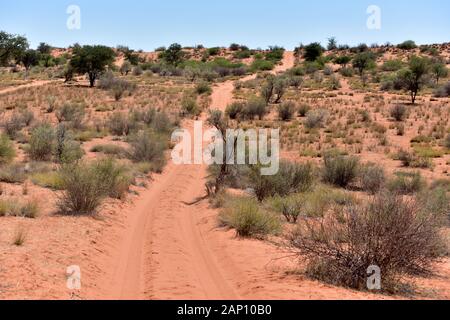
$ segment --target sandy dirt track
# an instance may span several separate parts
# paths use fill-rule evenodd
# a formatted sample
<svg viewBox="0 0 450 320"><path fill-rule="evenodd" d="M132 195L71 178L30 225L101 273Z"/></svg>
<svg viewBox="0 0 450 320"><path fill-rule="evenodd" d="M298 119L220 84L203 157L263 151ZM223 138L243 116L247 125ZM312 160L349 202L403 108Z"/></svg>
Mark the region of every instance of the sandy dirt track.
<svg viewBox="0 0 450 320"><path fill-rule="evenodd" d="M143 195L133 211L127 212L127 220L123 238L118 247L117 253L113 255L113 262L105 265L113 266L114 271L104 290L108 299L185 299L237 299L241 297L234 288L235 281L230 281L230 277L236 276L225 272L218 261L217 254L210 242L205 240L208 230L202 230L201 225L211 224L210 228L214 228L214 219L207 219L204 213L215 215L203 204L187 205L205 194L205 185L208 168L204 165L174 165L170 161L163 174L157 177L147 192ZM233 81L227 81L216 86L212 95L211 108L223 110L232 101ZM283 64L277 67L276 72L291 68L294 64L293 53L287 52ZM193 121L186 121L185 128L192 130ZM249 76L242 80L248 80L255 76Z"/></svg>

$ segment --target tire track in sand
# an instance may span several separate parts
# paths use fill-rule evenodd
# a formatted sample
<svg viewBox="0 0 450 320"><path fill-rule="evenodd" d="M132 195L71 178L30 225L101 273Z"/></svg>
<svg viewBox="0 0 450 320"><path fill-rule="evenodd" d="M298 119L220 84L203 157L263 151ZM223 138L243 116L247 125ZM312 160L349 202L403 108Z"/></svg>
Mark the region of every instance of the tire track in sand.
<svg viewBox="0 0 450 320"><path fill-rule="evenodd" d="M117 252L113 255L114 266L111 280L106 286L107 299L220 299L227 300L240 298L235 285L242 279L232 279L237 276L227 273L218 262L217 254L206 240L205 228L200 228L203 222L199 214L200 205L186 205L205 194L205 185L207 173L207 165L175 165L170 162L161 175L157 176L149 189L141 196L134 209L127 213L124 235ZM222 110L233 100L233 81L227 81L214 88L211 107ZM274 72L285 70L293 66L293 54L286 52L283 62ZM194 122L186 121L184 127L192 132ZM241 80L248 80L256 76L249 76Z"/></svg>

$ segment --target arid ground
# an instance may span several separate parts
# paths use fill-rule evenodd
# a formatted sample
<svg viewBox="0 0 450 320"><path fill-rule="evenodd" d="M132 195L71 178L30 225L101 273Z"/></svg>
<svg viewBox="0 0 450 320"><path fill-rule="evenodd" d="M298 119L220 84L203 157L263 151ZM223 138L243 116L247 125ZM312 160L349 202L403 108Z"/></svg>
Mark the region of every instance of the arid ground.
<svg viewBox="0 0 450 320"><path fill-rule="evenodd" d="M196 73L195 64L185 65L183 71L158 69L158 53L139 53L140 62L124 73L125 54L117 50L112 77L126 81L132 89L109 89L101 78L92 89L84 75L76 75L65 83L62 67L35 67L25 80L23 69L0 68L0 122L2 133L13 147L15 156L0 162L0 299L344 299L450 299L450 262L445 253L431 263L432 273L425 276L401 274L413 288L392 293L355 289L314 279L305 270L308 261L286 243L286 236L297 224L285 222L284 217L272 207L269 200L261 202L260 207L277 216L282 231L255 237L240 237L234 228L225 226L221 218L230 198L253 197L247 186L240 188L239 183L226 183L220 195L207 197L206 186L212 177L207 165L175 165L169 156L174 143L168 141L174 128L193 130L194 122L202 119L206 130L210 110L219 110L230 116L230 104L254 100L271 79L287 79L278 102L275 94L268 102L263 117L245 117L232 124L241 128L281 128L281 159L294 163L308 163L319 172L327 153L332 150L348 157L355 156L361 164L372 163L384 169L385 175L380 183L393 192L410 188L401 195L405 198L443 188L447 223L441 226L439 232L448 245L448 229L450 180L450 98L435 95L438 88L450 81L448 74L439 80L439 85L423 85L413 106L408 91L395 88L394 73L407 66L411 56L439 57L447 66L450 62L450 44L407 50L391 47L366 48L376 54L375 65L365 71L364 82L354 67L336 64L335 56L359 54L351 51L326 51L323 57L334 56L321 66L309 64L299 51L283 51L281 60L274 59L272 67L257 69L255 62L268 51L257 52L239 59L231 49L222 49L207 58L204 49L185 49L191 62L223 60L212 75ZM116 193L104 196L93 214L66 214L61 208L61 198L68 186L63 172L69 165L56 161L53 148L50 156L36 152L33 144L42 126L55 129L65 125L68 144L79 146L82 153L76 160L84 165L112 158L117 169L128 177L127 184ZM374 196L355 182L343 187L324 183L318 172L314 177L314 196L332 194L339 198L330 206L322 202L304 216L315 220L340 202L365 203ZM137 158L139 131L150 126L155 137L166 142L162 159ZM80 266L81 289L67 287L71 275L66 273L68 266ZM70 56L71 49L53 49L52 57ZM47 139L54 139L56 144L62 132L48 133ZM223 71L232 63L238 64L236 72ZM282 120L281 111L283 105L288 115Z"/></svg>

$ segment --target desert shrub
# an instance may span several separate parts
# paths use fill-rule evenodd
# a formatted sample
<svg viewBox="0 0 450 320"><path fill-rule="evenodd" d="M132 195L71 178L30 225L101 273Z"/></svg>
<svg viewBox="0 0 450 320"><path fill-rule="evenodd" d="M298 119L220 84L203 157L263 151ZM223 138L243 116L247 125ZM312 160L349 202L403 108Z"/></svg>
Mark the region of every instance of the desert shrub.
<svg viewBox="0 0 450 320"><path fill-rule="evenodd" d="M277 77L274 81L273 88L273 94L275 95L275 99L274 103L276 104L279 103L286 92L287 88L288 88L289 82L287 78L283 77L279 76L281 77Z"/></svg>
<svg viewBox="0 0 450 320"><path fill-rule="evenodd" d="M411 173L405 172L397 172L394 177L388 183L388 189L393 192L404 195L413 194L423 190L425 186L425 182L421 176L420 172Z"/></svg>
<svg viewBox="0 0 450 320"><path fill-rule="evenodd" d="M397 159L402 162L403 167L420 168L430 168L434 165L433 164L431 159L427 157L417 155L404 150L400 150L396 156L396 160Z"/></svg>
<svg viewBox="0 0 450 320"><path fill-rule="evenodd" d="M299 76L290 76L288 79L288 83L291 87L298 88L302 85L304 81L303 77Z"/></svg>
<svg viewBox="0 0 450 320"><path fill-rule="evenodd" d="M250 199L242 198L234 201L226 208L221 213L219 218L221 225L235 229L238 236L243 237L251 237L262 238L268 235L280 233L281 227L281 223L277 217L261 209L257 201Z"/></svg>
<svg viewBox="0 0 450 320"><path fill-rule="evenodd" d="M92 166L94 178L98 179L100 183L100 188L104 191L104 195L109 197L118 199L122 199L128 191L130 185L132 181L132 177L128 175L127 171L124 166L119 165L113 160L110 158L95 162Z"/></svg>
<svg viewBox="0 0 450 320"><path fill-rule="evenodd" d="M391 108L390 113L391 117L395 119L397 121L403 121L405 118L407 110L405 106L397 104Z"/></svg>
<svg viewBox="0 0 450 320"><path fill-rule="evenodd" d="M4 165L0 167L0 182L9 183L23 183L26 179L26 174L24 166L23 166L19 164L10 164L8 165Z"/></svg>
<svg viewBox="0 0 450 320"><path fill-rule="evenodd" d="M284 217L288 223L296 223L302 213L302 208L304 203L300 197L296 195L292 196L286 197L285 198L278 196L274 198L270 201L272 206L276 211L281 213Z"/></svg>
<svg viewBox="0 0 450 320"><path fill-rule="evenodd" d="M4 131L6 135L7 135L12 139L16 138L17 137L17 133L21 131L24 127L24 125L22 117L17 113L13 113L8 119L3 122Z"/></svg>
<svg viewBox="0 0 450 320"><path fill-rule="evenodd" d="M171 129L174 124L170 119L167 114L163 111L161 112L157 112L150 126L155 132L160 133L168 133Z"/></svg>
<svg viewBox="0 0 450 320"><path fill-rule="evenodd" d="M444 146L448 149L450 149L450 134L448 134L445 139L444 142Z"/></svg>
<svg viewBox="0 0 450 320"><path fill-rule="evenodd" d="M129 156L133 161L138 162L149 162L155 164L156 171L161 172L164 165L166 161L165 159L164 152L167 147L166 141L164 137L152 134L146 131L141 131L131 140L131 148Z"/></svg>
<svg viewBox="0 0 450 320"><path fill-rule="evenodd" d="M74 141L70 133L68 132L63 124L60 124L57 128L55 136L54 154L57 162L62 163L70 163L78 160L82 158L84 154L83 150L78 142Z"/></svg>
<svg viewBox="0 0 450 320"><path fill-rule="evenodd" d="M181 104L181 108L182 108L181 112L183 116L198 116L200 113L200 111L197 103L196 100L190 97L185 96L182 101Z"/></svg>
<svg viewBox="0 0 450 320"><path fill-rule="evenodd" d="M95 213L105 196L105 192L103 182L98 177L94 167L84 163L75 164L63 166L61 172L62 186L64 190L60 195L57 204L59 210L62 214L73 215L90 215Z"/></svg>
<svg viewBox="0 0 450 320"><path fill-rule="evenodd" d="M139 76L143 74L143 71L141 67L139 66L135 66L132 71L132 74L135 76Z"/></svg>
<svg viewBox="0 0 450 320"><path fill-rule="evenodd" d="M369 163L365 165L360 166L358 176L359 181L361 189L372 194L374 194L380 191L386 182L386 176L384 168L378 165Z"/></svg>
<svg viewBox="0 0 450 320"><path fill-rule="evenodd" d="M333 90L337 90L341 88L341 84L339 78L337 76L333 75L330 79L330 89Z"/></svg>
<svg viewBox="0 0 450 320"><path fill-rule="evenodd" d="M310 221L305 219L289 237L290 246L308 261L307 274L314 278L331 284L340 285L362 290L367 289L368 269L371 265L379 267L383 273L382 290L387 291L393 291L398 289L403 277L410 275L427 274L431 271L431 266L437 259L442 251L442 242L440 234L440 227L435 214L423 211L420 203L416 200L407 200L399 196L382 193L366 205L352 205L336 210L319 221Z"/></svg>
<svg viewBox="0 0 450 320"><path fill-rule="evenodd" d="M349 77L347 78L353 77L354 73L353 69L351 68L345 67L347 68L343 68L339 70L340 74L344 77Z"/></svg>
<svg viewBox="0 0 450 320"><path fill-rule="evenodd" d="M83 104L75 103L65 103L56 110L55 114L57 118L60 123L66 122L70 123L71 127L78 129L82 128L85 115L85 108Z"/></svg>
<svg viewBox="0 0 450 320"><path fill-rule="evenodd" d="M234 102L227 106L225 113L229 118L234 120L236 119L244 113L245 106L243 103L239 102Z"/></svg>
<svg viewBox="0 0 450 320"><path fill-rule="evenodd" d="M28 109L24 109L20 111L20 116L22 120L22 123L26 126L28 126L33 122L34 118L34 113Z"/></svg>
<svg viewBox="0 0 450 320"><path fill-rule="evenodd" d="M15 150L13 145L9 138L6 134L0 134L0 165L8 163L12 161L15 156Z"/></svg>
<svg viewBox="0 0 450 320"><path fill-rule="evenodd" d="M20 207L20 217L32 219L37 218L39 214L39 205L37 201L35 200L31 200L33 201L28 201Z"/></svg>
<svg viewBox="0 0 450 320"><path fill-rule="evenodd" d="M106 155L109 155L119 157L119 158L124 156L127 154L127 150L124 148L120 146L111 144L105 144L101 145L96 145L92 147L90 151L96 153L102 153Z"/></svg>
<svg viewBox="0 0 450 320"><path fill-rule="evenodd" d="M253 189L256 196L259 201L263 201L264 199L278 195L281 196L286 196L293 193L308 191L312 187L314 180L314 169L311 163L303 164L285 162L281 162L279 170L277 174L267 176L261 175L261 169L260 165L250 166L248 173L249 186Z"/></svg>
<svg viewBox="0 0 450 320"><path fill-rule="evenodd" d="M260 71L268 71L272 70L275 66L274 62L260 59L255 59L250 67L251 71L255 72Z"/></svg>
<svg viewBox="0 0 450 320"><path fill-rule="evenodd" d="M449 97L450 95L450 82L447 82L447 83L435 90L434 95L437 97Z"/></svg>
<svg viewBox="0 0 450 320"><path fill-rule="evenodd" d="M312 110L307 112L306 117L304 124L305 124L306 128L311 129L319 128L323 126L325 122L329 115L329 111L322 109L318 109L316 110Z"/></svg>
<svg viewBox="0 0 450 320"><path fill-rule="evenodd" d="M200 95L205 94L211 94L212 90L210 85L206 82L200 82L202 83L198 83L195 88L196 93Z"/></svg>
<svg viewBox="0 0 450 320"><path fill-rule="evenodd" d="M244 116L247 119L252 120L256 117L258 117L258 119L262 120L264 116L267 112L267 105L264 99L258 98L252 98L245 103Z"/></svg>
<svg viewBox="0 0 450 320"><path fill-rule="evenodd" d="M284 121L288 121L292 119L295 113L296 107L295 103L293 102L285 102L278 106L278 116L280 120Z"/></svg>
<svg viewBox="0 0 450 320"><path fill-rule="evenodd" d="M434 213L442 218L443 223L446 224L450 221L450 199L447 189L440 187L432 189L426 190L420 193L418 196L421 202L425 204L425 209L426 211Z"/></svg>
<svg viewBox="0 0 450 320"><path fill-rule="evenodd" d="M307 114L311 109L311 107L310 106L306 104L302 104L298 109L298 115L301 117L305 117Z"/></svg>
<svg viewBox="0 0 450 320"><path fill-rule="evenodd" d="M383 71L397 71L403 68L404 67L404 63L401 60L397 59L392 59L394 60L389 60L385 62L384 63L381 68L382 68Z"/></svg>
<svg viewBox="0 0 450 320"><path fill-rule="evenodd" d="M359 165L359 159L355 157L352 157L340 155L326 155L324 159L324 163L323 180L327 183L344 188L345 188L357 178Z"/></svg>
<svg viewBox="0 0 450 320"><path fill-rule="evenodd" d="M42 124L34 129L31 134L29 143L28 154L32 160L42 161L46 161L50 160L52 155L55 139L55 132L52 127L48 124Z"/></svg>
<svg viewBox="0 0 450 320"><path fill-rule="evenodd" d="M127 135L130 133L131 126L130 124L130 120L127 116L127 115L121 112L116 112L111 115L109 121L108 119L107 125L111 133L118 136Z"/></svg>
<svg viewBox="0 0 450 320"><path fill-rule="evenodd" d="M127 91L131 95L137 88L136 84L130 82L124 79L115 78L112 72L106 72L99 80L98 86L100 89L107 90L111 91L116 101L120 100ZM135 76L134 71L137 67L132 70ZM142 69L140 69L140 70L142 74Z"/></svg>
<svg viewBox="0 0 450 320"><path fill-rule="evenodd" d="M343 206L355 203L356 201L351 195L351 194L322 185L319 185L306 192L291 195L284 198L277 196L269 200L269 203L274 211L281 213L286 218L288 222L296 223L299 218L309 217L310 218L324 217L329 211L331 209L336 206Z"/></svg>

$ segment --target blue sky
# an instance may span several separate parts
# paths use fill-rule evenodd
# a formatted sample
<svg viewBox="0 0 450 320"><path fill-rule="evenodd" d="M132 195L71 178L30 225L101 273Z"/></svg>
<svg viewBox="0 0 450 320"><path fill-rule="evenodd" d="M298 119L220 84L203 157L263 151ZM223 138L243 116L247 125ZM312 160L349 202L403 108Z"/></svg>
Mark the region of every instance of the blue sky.
<svg viewBox="0 0 450 320"><path fill-rule="evenodd" d="M77 42L81 44L103 44L111 46L123 44L135 49L152 50L157 47L177 42L186 45L202 44L206 46L228 45L233 42L245 44L253 48L264 48L270 45L281 45L291 49L301 42L306 44L315 41L326 43L327 37L336 36L339 42L354 45L363 42L370 43L398 43L411 38L418 43L434 43L450 41L450 0L327 0L315 1L293 0L129 0L16 0L12 1L0 0L0 29L12 33L26 35L34 48L41 40L55 46L64 47ZM81 10L81 30L68 30L66 23L69 16L66 12L68 5L78 5ZM365 26L369 16L366 12L369 5L378 5L381 10L381 30L370 30Z"/></svg>

